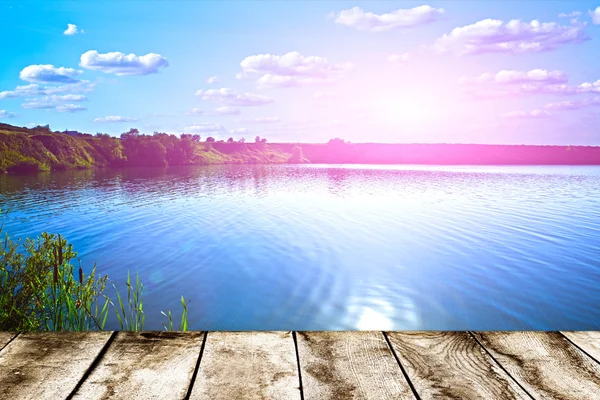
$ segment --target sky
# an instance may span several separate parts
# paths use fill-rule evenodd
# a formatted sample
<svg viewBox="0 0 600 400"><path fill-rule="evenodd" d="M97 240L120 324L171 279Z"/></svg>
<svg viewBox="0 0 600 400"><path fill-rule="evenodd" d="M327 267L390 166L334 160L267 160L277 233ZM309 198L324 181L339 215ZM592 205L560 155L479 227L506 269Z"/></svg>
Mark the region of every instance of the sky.
<svg viewBox="0 0 600 400"><path fill-rule="evenodd" d="M143 132L191 133L218 139L263 137L272 142L325 142L336 136L352 142L536 144L600 145L600 1L451 1L324 1L221 1L25 1L0 1L0 55L0 121L19 126L50 125L51 129L118 135L134 127Z"/></svg>

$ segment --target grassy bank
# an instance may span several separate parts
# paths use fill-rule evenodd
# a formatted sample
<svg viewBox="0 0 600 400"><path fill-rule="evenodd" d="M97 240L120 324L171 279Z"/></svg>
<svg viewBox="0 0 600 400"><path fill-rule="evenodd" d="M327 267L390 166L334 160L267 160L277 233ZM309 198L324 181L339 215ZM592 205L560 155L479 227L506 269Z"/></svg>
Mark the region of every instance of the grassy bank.
<svg viewBox="0 0 600 400"><path fill-rule="evenodd" d="M215 142L201 142L190 136L178 137L166 134L144 135L129 135L123 138L116 138L105 135L83 135L73 137L63 133L53 132L46 128L26 129L0 123L0 172L30 172L112 167L205 165L214 164L251 164L284 163L292 157L292 149L275 148L265 143Z"/></svg>
<svg viewBox="0 0 600 400"><path fill-rule="evenodd" d="M143 285L137 276L133 282L128 274L126 284L126 294L121 294L107 276L98 275L95 265L88 275L84 274L82 267L75 268L73 263L77 258L77 254L66 240L60 236L43 233L39 238L26 240L23 244L14 241L6 234L2 239L0 247L0 331L79 331L104 330L109 313L114 313L122 331L143 331L145 314L143 307ZM183 309L179 330L187 331L187 304L182 296L181 301ZM171 312L161 312L165 318L163 325L166 330L174 330L173 318ZM116 298L111 298L105 293L109 282L115 288ZM0 236L3 231L0 225Z"/></svg>
<svg viewBox="0 0 600 400"><path fill-rule="evenodd" d="M594 146L483 145L477 144L404 144L350 143L340 139L333 139L324 144L306 143L267 143L263 140L249 143L238 141L217 141L207 137L203 143L198 135L185 135L177 136L164 133L141 135L134 128L117 139L104 134L71 136L41 127L30 129L0 124L0 172L29 172L100 167L116 167L175 166L221 164L264 164L277 163L376 164L488 165L600 165L600 147Z"/></svg>

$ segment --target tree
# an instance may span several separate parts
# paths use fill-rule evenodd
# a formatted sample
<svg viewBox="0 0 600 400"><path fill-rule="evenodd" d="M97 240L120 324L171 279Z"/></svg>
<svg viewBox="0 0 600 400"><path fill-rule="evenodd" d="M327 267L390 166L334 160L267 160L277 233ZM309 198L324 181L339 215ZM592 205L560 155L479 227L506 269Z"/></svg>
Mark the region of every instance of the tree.
<svg viewBox="0 0 600 400"><path fill-rule="evenodd" d="M290 163L301 163L304 157L303 156L302 150L300 146L296 145L292 148L292 154L290 158L289 158L287 162Z"/></svg>
<svg viewBox="0 0 600 400"><path fill-rule="evenodd" d="M206 140L206 142L210 143L214 143L215 141L216 140L212 137L207 137Z"/></svg>
<svg viewBox="0 0 600 400"><path fill-rule="evenodd" d="M200 142L201 137L199 136L201 135L195 134L192 137L192 141L195 142Z"/></svg>
<svg viewBox="0 0 600 400"><path fill-rule="evenodd" d="M330 139L328 143L330 145L341 145L345 144L345 141L343 139L339 138L332 138L334 139Z"/></svg>
<svg viewBox="0 0 600 400"><path fill-rule="evenodd" d="M233 143L234 141L235 140L231 137L227 139L228 144L229 143Z"/></svg>
<svg viewBox="0 0 600 400"><path fill-rule="evenodd" d="M131 128L128 132L122 134L121 137L122 138L124 139L138 137L139 135L139 130L135 128Z"/></svg>
<svg viewBox="0 0 600 400"><path fill-rule="evenodd" d="M266 138L262 138L260 141L260 143L264 144L268 141L267 140Z"/></svg>
<svg viewBox="0 0 600 400"><path fill-rule="evenodd" d="M259 136L256 136L255 141L255 143L260 143L261 139Z"/></svg>
<svg viewBox="0 0 600 400"><path fill-rule="evenodd" d="M240 144L241 143L245 143L245 138L243 137L239 139Z"/></svg>

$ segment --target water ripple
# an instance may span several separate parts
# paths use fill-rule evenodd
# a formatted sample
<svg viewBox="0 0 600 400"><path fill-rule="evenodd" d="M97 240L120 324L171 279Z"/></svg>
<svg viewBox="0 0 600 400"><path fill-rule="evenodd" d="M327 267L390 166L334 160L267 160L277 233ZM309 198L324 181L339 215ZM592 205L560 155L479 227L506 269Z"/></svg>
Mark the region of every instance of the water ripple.
<svg viewBox="0 0 600 400"><path fill-rule="evenodd" d="M18 238L46 231L61 233L74 244L86 268L95 263L118 284L123 282L128 271L138 271L146 285L147 329L161 329L160 310L179 310L179 295L190 300L190 328L235 330L404 329L482 330L491 329L600 329L600 190L600 167L476 167L277 165L215 166L187 168L81 171L31 176L0 175L0 209L11 209L4 228Z"/></svg>

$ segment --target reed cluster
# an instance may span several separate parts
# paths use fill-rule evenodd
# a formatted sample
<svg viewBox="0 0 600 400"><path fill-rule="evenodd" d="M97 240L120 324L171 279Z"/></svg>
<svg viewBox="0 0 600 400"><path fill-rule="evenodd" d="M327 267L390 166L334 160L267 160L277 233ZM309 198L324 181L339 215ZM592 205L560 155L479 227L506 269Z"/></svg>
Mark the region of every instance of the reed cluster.
<svg viewBox="0 0 600 400"><path fill-rule="evenodd" d="M116 294L116 303L107 295L105 289L110 281L107 275L103 276L99 275L95 264L89 275L85 274L73 246L60 235L44 233L36 239L27 238L22 246L11 239L3 230L0 223L0 236L4 234L0 249L0 331L81 331L104 330L109 313L113 310L123 331L142 331L144 326L145 316L142 297L144 287L137 274L133 282L128 271L126 285L126 296L122 296L115 284L111 282ZM179 330L186 331L188 310L186 302L182 295L181 300L183 311ZM168 319L163 325L166 330L174 331L171 311L161 312ZM73 264L74 260L78 260L78 269Z"/></svg>

